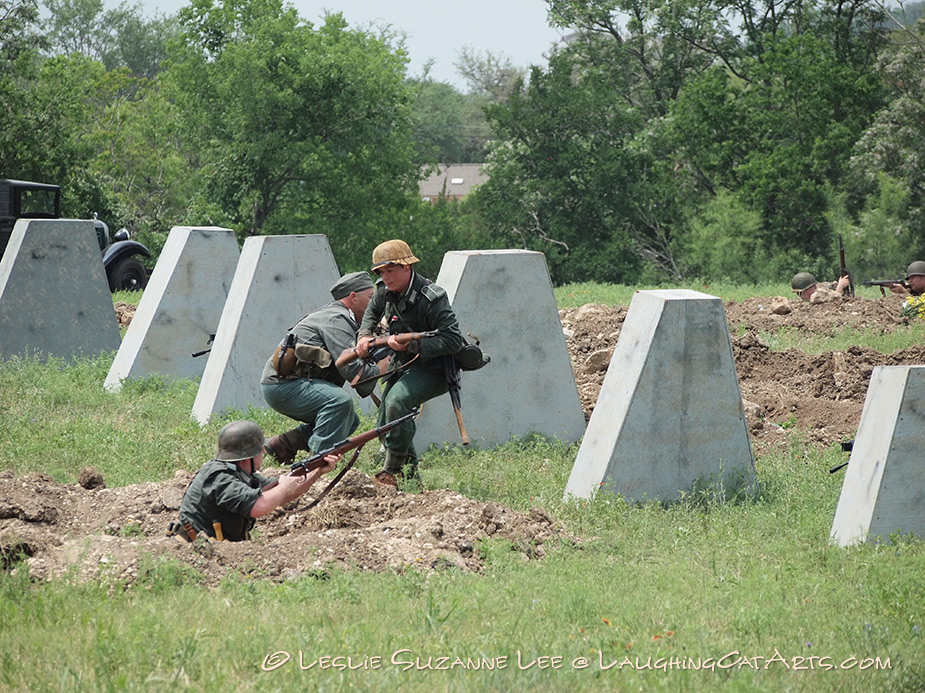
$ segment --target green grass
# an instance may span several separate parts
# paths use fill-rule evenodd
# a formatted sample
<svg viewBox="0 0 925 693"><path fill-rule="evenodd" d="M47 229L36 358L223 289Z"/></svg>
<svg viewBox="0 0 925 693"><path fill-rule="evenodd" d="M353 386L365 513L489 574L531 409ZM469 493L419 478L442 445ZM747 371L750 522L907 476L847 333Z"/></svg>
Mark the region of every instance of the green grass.
<svg viewBox="0 0 925 693"><path fill-rule="evenodd" d="M505 541L489 540L476 547L486 566L482 574L463 573L451 566L429 574L412 568L378 574L341 569L280 584L237 574L209 591L192 568L152 557L145 557L131 586L114 577L87 584L68 578L38 585L23 567L0 572L0 691L280 691L284 690L521 691L677 690L692 691L919 691L925 688L925 544L907 537L840 550L828 538L844 475L827 471L845 457L838 449L807 446L796 428L786 449L771 449L756 460L760 489L755 497L723 503L708 489L671 504L632 505L604 494L591 501L563 501L562 494L578 448L532 436L488 450L431 450L421 466L425 483L522 511L541 506L565 528L562 537L546 544L544 558L527 561ZM201 428L190 420L196 385L149 378L113 394L101 387L113 355L70 363L13 360L0 364L0 458L18 474L41 471L72 484L83 465L97 466L111 486L170 478L176 468L195 469L212 455L217 432L230 416ZM263 426L278 431L287 421L272 412L247 412ZM371 455L360 462L367 471L375 468Z"/></svg>
<svg viewBox="0 0 925 693"><path fill-rule="evenodd" d="M741 302L749 298L782 296L792 298L793 294L788 281L755 285L730 284L722 282L693 281L680 283L667 281L661 285L637 285L632 286L589 283L571 284L553 288L558 308L574 308L589 303L629 306L635 291L660 289L664 290L687 289L718 297L725 301ZM854 294L860 298L872 299L881 298L878 288L858 286Z"/></svg>
<svg viewBox="0 0 925 693"><path fill-rule="evenodd" d="M830 335L809 334L801 330L789 328L783 328L772 333L762 332L761 336L768 344L772 351L783 351L793 348L808 354L818 354L836 350L843 351L854 345L871 349L887 354L898 350L917 347L925 343L925 321L914 321L907 326L901 326L888 333L883 333L880 329L870 328L861 331L848 327L836 330Z"/></svg>

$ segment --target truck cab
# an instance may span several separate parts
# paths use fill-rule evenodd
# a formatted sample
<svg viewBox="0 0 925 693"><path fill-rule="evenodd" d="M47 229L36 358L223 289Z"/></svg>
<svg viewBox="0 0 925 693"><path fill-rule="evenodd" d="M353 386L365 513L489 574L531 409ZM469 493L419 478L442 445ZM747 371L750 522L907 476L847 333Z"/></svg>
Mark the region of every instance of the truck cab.
<svg viewBox="0 0 925 693"><path fill-rule="evenodd" d="M4 254L17 219L61 219L61 188L56 185L9 179L0 179L0 258ZM142 244L132 240L127 229L123 228L113 234L107 225L94 216L93 221L105 271L111 291L124 290L140 290L146 286L148 275L138 256L150 257L150 251Z"/></svg>

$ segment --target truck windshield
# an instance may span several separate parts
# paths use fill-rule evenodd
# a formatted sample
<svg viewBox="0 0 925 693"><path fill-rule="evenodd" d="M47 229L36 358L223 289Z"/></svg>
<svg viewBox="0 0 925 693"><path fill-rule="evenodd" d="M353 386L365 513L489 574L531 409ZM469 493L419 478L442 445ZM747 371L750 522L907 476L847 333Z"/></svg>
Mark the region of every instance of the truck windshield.
<svg viewBox="0 0 925 693"><path fill-rule="evenodd" d="M32 190L26 189L20 191L20 216L35 218L41 216L55 217L55 199L56 191L52 190Z"/></svg>

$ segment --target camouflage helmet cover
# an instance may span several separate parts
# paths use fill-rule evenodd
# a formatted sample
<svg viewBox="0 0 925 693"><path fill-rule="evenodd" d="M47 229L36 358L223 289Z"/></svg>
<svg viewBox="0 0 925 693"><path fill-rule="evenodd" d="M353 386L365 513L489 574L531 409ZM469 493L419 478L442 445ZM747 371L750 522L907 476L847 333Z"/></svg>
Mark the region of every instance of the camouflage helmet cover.
<svg viewBox="0 0 925 693"><path fill-rule="evenodd" d="M908 266L906 274L907 278L914 275L925 275L925 261L914 261Z"/></svg>
<svg viewBox="0 0 925 693"><path fill-rule="evenodd" d="M229 423L220 430L218 437L218 449L215 459L232 462L244 460L257 456L262 449L265 441L263 433L258 424L254 422L245 420L240 420Z"/></svg>
<svg viewBox="0 0 925 693"><path fill-rule="evenodd" d="M397 239L393 239L380 244L373 250L371 271L375 272L377 270L388 264L392 264L408 266L415 263L420 262L418 258L414 256L409 246L405 241Z"/></svg>
<svg viewBox="0 0 925 693"><path fill-rule="evenodd" d="M817 283L816 279L811 273L805 272L799 272L792 277L791 286L794 291L801 292Z"/></svg>

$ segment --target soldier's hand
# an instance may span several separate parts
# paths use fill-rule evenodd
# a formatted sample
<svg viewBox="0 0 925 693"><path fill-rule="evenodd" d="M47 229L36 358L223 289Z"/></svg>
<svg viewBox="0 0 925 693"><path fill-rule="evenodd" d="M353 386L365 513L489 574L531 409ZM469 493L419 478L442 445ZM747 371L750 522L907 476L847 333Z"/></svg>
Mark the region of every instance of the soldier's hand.
<svg viewBox="0 0 925 693"><path fill-rule="evenodd" d="M342 455L338 454L330 454L326 456L325 455L324 460L325 464L317 469L323 474L332 471L340 461L342 459Z"/></svg>
<svg viewBox="0 0 925 693"><path fill-rule="evenodd" d="M897 283L889 284L889 288L892 293L899 295L905 295L908 293L906 288L902 286L902 284Z"/></svg>
<svg viewBox="0 0 925 693"><path fill-rule="evenodd" d="M410 342L401 343L397 339L395 335L390 335L388 339L388 344L389 348L396 352L402 352L407 350L409 346Z"/></svg>
<svg viewBox="0 0 925 693"><path fill-rule="evenodd" d="M357 340L356 351L359 358L364 359L368 357L375 339L371 338L361 338Z"/></svg>

